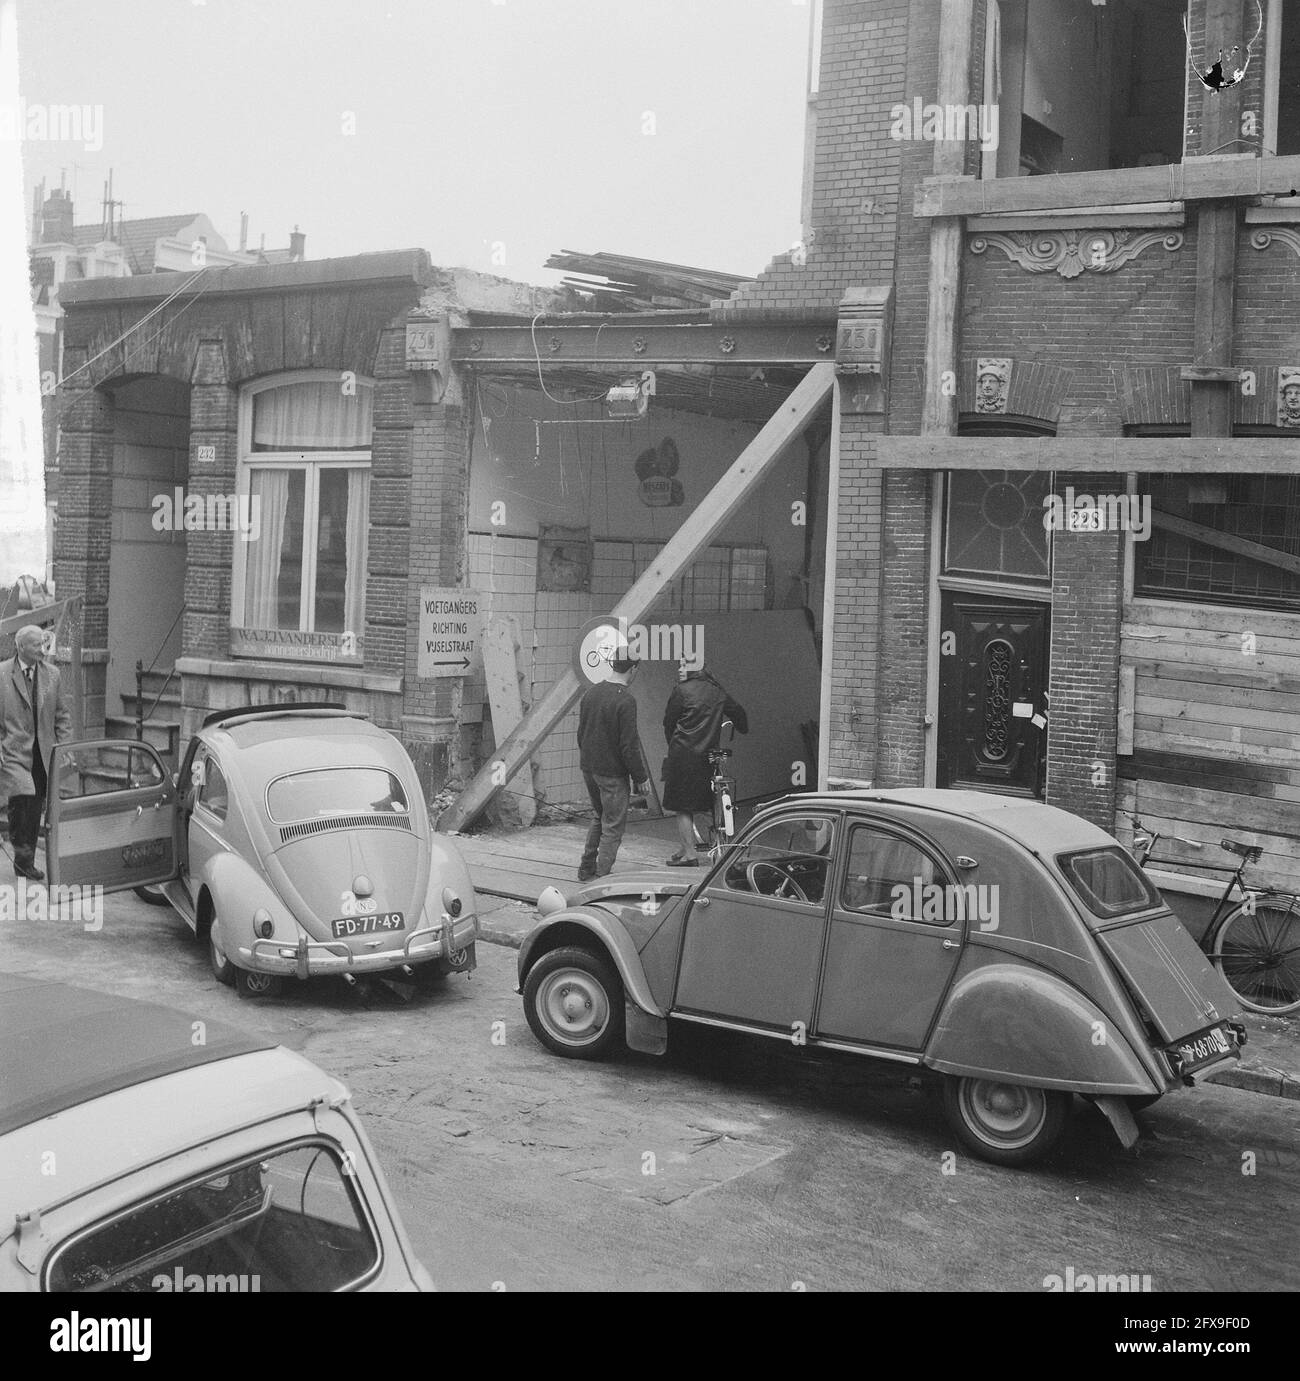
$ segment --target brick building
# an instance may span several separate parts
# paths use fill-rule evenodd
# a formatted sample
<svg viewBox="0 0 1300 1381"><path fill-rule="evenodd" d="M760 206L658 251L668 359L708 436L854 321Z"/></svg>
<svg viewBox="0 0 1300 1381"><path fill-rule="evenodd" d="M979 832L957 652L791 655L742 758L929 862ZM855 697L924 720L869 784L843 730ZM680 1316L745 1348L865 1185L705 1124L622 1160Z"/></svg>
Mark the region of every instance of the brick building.
<svg viewBox="0 0 1300 1381"><path fill-rule="evenodd" d="M60 596L85 596L83 671L86 729L131 737L140 711L147 736L170 751L210 709L284 700L340 700L402 736L431 795L468 780L507 735L522 707L545 697L567 666L583 624L616 606L710 501L719 482L789 397L809 362L829 351L834 319L737 331L712 321L692 273L654 265L655 311L609 290L541 289L432 265L422 250L66 283L55 571ZM825 535L825 497L796 525L791 508L826 490L825 427L780 454L646 605L665 628L702 625L712 665L772 727L747 765L752 793L784 789L818 711L815 640ZM586 806L571 715L554 724L511 790L515 799ZM656 729L675 669L665 656L643 675L643 737L654 762L664 753ZM429 605L473 606L472 655L443 657ZM777 680L755 674L775 641L801 648L799 673ZM631 379L632 409L614 417L607 395ZM704 274L706 292L740 280ZM495 681L488 644L503 654ZM136 662L148 672L137 696Z"/></svg>
<svg viewBox="0 0 1300 1381"><path fill-rule="evenodd" d="M1125 808L1189 838L1216 844L1226 831L1262 844L1264 876L1300 884L1300 390L1300 108L1300 19L1274 0L1110 0L824 0L803 242L725 304L725 315L841 313L827 590L821 775L882 785L963 785L1040 797L1126 834ZM860 289L877 288L882 374L869 375L846 342Z"/></svg>

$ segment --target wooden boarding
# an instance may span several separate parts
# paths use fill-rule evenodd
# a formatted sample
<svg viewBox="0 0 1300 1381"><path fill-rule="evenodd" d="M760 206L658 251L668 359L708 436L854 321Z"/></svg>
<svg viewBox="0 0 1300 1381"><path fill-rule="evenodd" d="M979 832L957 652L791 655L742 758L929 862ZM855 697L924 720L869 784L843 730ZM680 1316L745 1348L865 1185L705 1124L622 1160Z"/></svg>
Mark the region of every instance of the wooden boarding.
<svg viewBox="0 0 1300 1381"><path fill-rule="evenodd" d="M1249 709L1235 709L1231 715L1220 713L1220 719L1241 726L1295 734L1297 724L1296 715L1280 710L1274 712ZM1175 719L1184 718L1191 719L1187 703L1182 700L1143 695L1140 687L1135 706L1136 713L1161 716Z"/></svg>
<svg viewBox="0 0 1300 1381"><path fill-rule="evenodd" d="M1244 607L1237 611L1231 624L1224 628L1126 623L1122 627L1122 636L1140 645L1147 645L1157 650L1158 657L1173 656L1164 649L1172 647L1193 647L1198 655L1223 651L1243 665L1251 664L1255 658L1270 654L1289 659L1300 666L1300 618L1291 617L1289 627L1267 623L1268 616L1261 611ZM1249 643L1244 634L1253 634L1255 652L1246 651Z"/></svg>
<svg viewBox="0 0 1300 1381"><path fill-rule="evenodd" d="M1192 705L1231 707L1232 712L1223 716L1227 722L1236 722L1238 710L1256 710L1282 714L1293 717L1292 722L1300 726L1300 695L1272 689L1248 689L1237 686L1167 677L1158 679L1139 679L1137 687L1138 695L1180 700Z"/></svg>
<svg viewBox="0 0 1300 1381"><path fill-rule="evenodd" d="M1093 171L1028 178L976 179L969 177L924 179L916 189L913 211L919 217L984 215L1033 210L1091 210L1096 224L1099 209L1158 201L1179 202L1287 194L1300 184L1300 156L1261 158L1190 158L1181 163L1144 168Z"/></svg>
<svg viewBox="0 0 1300 1381"><path fill-rule="evenodd" d="M1140 669L1139 675L1160 675L1182 680L1207 680L1226 685L1252 685L1258 688L1286 690L1300 672L1300 659L1286 654L1245 655L1241 651L1240 636L1228 645L1209 646L1193 641L1124 639L1121 646L1121 662ZM1161 668L1158 674L1147 669L1154 666ZM1256 647L1267 645L1257 640Z"/></svg>
<svg viewBox="0 0 1300 1381"><path fill-rule="evenodd" d="M1153 631L1166 632L1171 629L1192 629L1225 632L1237 632L1244 627L1251 628L1261 639L1265 635L1297 642L1296 654L1300 656L1300 615L1280 611L1222 606L1215 607L1184 601L1160 601L1138 597L1125 606L1124 631Z"/></svg>
<svg viewBox="0 0 1300 1381"><path fill-rule="evenodd" d="M1253 796L1263 799L1277 799L1279 786L1300 786L1300 771L1279 764L1259 763L1240 757L1210 753L1206 754L1173 751L1165 747L1141 747L1118 766L1119 775L1207 788Z"/></svg>
<svg viewBox="0 0 1300 1381"><path fill-rule="evenodd" d="M834 364L827 362L814 365L700 504L683 522L642 576L611 612L611 617L637 622L652 608L669 584L689 566L748 498L790 444L802 432L831 395L834 385ZM525 715L516 728L475 775L457 801L439 818L441 830L459 830L478 817L487 804L517 773L577 701L587 685L571 666Z"/></svg>
<svg viewBox="0 0 1300 1381"><path fill-rule="evenodd" d="M492 730L497 743L503 742L517 726L524 714L518 653L519 636L518 621L510 616L495 616L489 620L483 639L483 658L484 674L491 710ZM519 789L513 797L523 827L531 826L536 816L536 802L535 789ZM524 779L523 788L535 787L535 783Z"/></svg>
<svg viewBox="0 0 1300 1381"><path fill-rule="evenodd" d="M1212 722L1185 717L1144 715L1139 713L1135 717L1135 732L1139 735L1148 734L1165 736L1178 741L1198 739L1212 740L1219 739L1234 744L1294 752L1296 745L1296 732L1278 732L1237 725L1224 725L1221 720Z"/></svg>
<svg viewBox="0 0 1300 1381"><path fill-rule="evenodd" d="M1139 789L1144 798L1172 808L1190 822L1204 822L1203 827L1212 833L1218 831L1215 841L1224 837L1232 838L1257 833L1272 834L1279 841L1288 840L1293 857L1297 854L1296 842L1300 840L1300 812L1290 803L1255 799L1238 794L1191 786L1141 779Z"/></svg>
<svg viewBox="0 0 1300 1381"><path fill-rule="evenodd" d="M1240 687L1255 690L1300 694L1300 675L1285 675L1279 671L1257 669L1258 659L1242 659L1251 670L1231 671L1204 664L1202 660L1172 661L1148 661L1140 658L1126 659L1127 668L1137 676L1157 680L1179 680L1187 682Z"/></svg>

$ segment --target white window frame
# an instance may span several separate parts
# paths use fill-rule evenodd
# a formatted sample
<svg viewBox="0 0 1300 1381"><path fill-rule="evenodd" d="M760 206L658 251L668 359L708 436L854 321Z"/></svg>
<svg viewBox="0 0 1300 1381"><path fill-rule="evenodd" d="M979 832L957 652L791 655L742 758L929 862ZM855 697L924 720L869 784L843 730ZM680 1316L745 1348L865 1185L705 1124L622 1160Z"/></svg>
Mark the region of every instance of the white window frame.
<svg viewBox="0 0 1300 1381"><path fill-rule="evenodd" d="M260 393L300 383L339 382L338 370L297 370L271 375L242 387L239 400L237 493L243 502L250 493L252 469L301 470L305 475L299 619L298 632L314 632L317 560L319 540L319 476L323 469L371 470L373 446L364 450L252 451L252 431L254 400ZM251 543L236 541L233 567L230 617L232 629L254 627L245 621L246 564ZM355 387L373 389L374 379L357 375ZM315 533L315 540L307 541L308 531Z"/></svg>

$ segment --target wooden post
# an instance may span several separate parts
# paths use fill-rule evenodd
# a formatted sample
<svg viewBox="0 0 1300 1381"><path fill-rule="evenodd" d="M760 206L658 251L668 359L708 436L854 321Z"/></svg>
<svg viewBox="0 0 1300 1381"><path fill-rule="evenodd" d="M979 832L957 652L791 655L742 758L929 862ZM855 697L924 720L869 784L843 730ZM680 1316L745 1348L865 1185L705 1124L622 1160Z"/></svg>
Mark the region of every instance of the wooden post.
<svg viewBox="0 0 1300 1381"><path fill-rule="evenodd" d="M1202 202L1197 208L1197 288L1194 327L1194 365L1229 365L1232 357L1235 268L1238 232L1238 208L1234 201ZM1237 86L1217 90L1202 88L1201 153L1202 157L1240 153L1241 88ZM1203 67L1212 63L1222 49L1225 76L1245 60L1240 45L1244 45L1241 0L1206 0L1206 34ZM1231 435L1233 384L1214 380L1193 380L1189 427L1193 436L1227 436ZM1240 46L1235 58L1230 55L1234 46Z"/></svg>
<svg viewBox="0 0 1300 1381"><path fill-rule="evenodd" d="M664 547L654 561L611 612L611 619L635 622L648 612L667 586L690 565L759 484L792 440L799 435L830 394L834 383L834 366L830 362L813 365L799 384ZM571 666L533 706L475 775L459 798L440 818L438 828L444 832L457 831L473 821L528 760L588 687Z"/></svg>
<svg viewBox="0 0 1300 1381"><path fill-rule="evenodd" d="M955 386L958 350L957 313L961 289L962 217L937 217L932 224L930 254L922 434L956 434L959 409ZM940 55L937 100L941 108L967 104L974 0L943 0L940 27ZM935 176L960 176L964 171L965 141L937 141L932 166Z"/></svg>

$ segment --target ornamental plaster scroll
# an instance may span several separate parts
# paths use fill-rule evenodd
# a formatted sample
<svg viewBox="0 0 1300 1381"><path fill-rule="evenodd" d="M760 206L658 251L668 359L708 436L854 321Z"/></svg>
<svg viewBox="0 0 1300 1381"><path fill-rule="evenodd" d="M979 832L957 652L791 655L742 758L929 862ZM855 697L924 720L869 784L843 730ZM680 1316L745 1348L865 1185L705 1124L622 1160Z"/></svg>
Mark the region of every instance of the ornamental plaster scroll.
<svg viewBox="0 0 1300 1381"><path fill-rule="evenodd" d="M1136 233L1126 230L1064 230L1025 232L983 232L970 238L969 247L972 254L984 254L991 246L1000 249L1010 260L1031 273L1055 271L1064 278L1073 279L1087 272L1107 273L1116 271L1154 245L1161 244L1168 252L1182 248L1184 236L1181 232L1160 230Z"/></svg>
<svg viewBox="0 0 1300 1381"><path fill-rule="evenodd" d="M1294 227L1278 225L1271 225L1266 229L1257 229L1251 234L1250 243L1255 250L1264 250L1275 240L1291 248L1296 254L1300 256L1300 230Z"/></svg>

